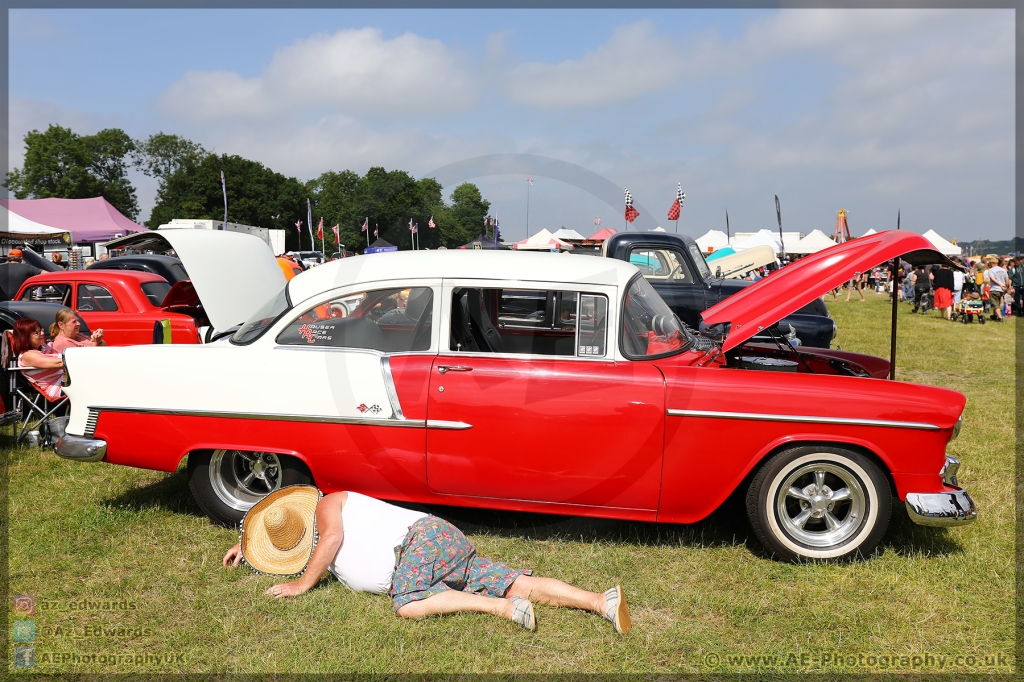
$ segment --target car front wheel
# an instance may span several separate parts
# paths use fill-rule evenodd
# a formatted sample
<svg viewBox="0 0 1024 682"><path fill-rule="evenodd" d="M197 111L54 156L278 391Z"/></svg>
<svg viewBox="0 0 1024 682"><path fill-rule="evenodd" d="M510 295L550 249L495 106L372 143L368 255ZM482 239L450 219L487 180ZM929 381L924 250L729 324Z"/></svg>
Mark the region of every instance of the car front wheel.
<svg viewBox="0 0 1024 682"><path fill-rule="evenodd" d="M187 474L190 488L197 503L214 523L234 528L254 504L271 492L285 486L313 483L312 476L304 463L296 458L274 453L233 450L192 452L188 457Z"/></svg>
<svg viewBox="0 0 1024 682"><path fill-rule="evenodd" d="M891 509L891 494L887 480L877 465L861 454L840 448L811 446L793 448L779 453L766 462L754 477L746 497L747 512L753 529L761 543L774 555L793 562L821 560L841 561L867 557L873 552L888 525Z"/></svg>

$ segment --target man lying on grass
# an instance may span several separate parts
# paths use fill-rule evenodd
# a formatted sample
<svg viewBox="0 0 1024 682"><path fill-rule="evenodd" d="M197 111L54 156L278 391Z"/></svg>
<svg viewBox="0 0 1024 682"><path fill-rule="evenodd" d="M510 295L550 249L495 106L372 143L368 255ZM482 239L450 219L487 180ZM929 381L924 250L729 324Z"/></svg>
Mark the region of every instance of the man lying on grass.
<svg viewBox="0 0 1024 682"><path fill-rule="evenodd" d="M275 576L299 576L297 580L268 587L267 594L277 597L300 595L314 586L327 569L352 590L390 594L396 614L409 619L456 612L482 612L505 617L531 631L537 629L533 603L572 607L592 611L611 621L616 631L625 635L632 625L624 594L618 585L602 593L589 592L555 579L532 576L530 570L515 570L500 562L479 557L467 537L448 522L434 516L398 507L354 492L340 492L322 496L314 486L288 486L272 493L251 508L242 521L240 542L226 552L222 565L234 567L244 560L254 571Z"/></svg>

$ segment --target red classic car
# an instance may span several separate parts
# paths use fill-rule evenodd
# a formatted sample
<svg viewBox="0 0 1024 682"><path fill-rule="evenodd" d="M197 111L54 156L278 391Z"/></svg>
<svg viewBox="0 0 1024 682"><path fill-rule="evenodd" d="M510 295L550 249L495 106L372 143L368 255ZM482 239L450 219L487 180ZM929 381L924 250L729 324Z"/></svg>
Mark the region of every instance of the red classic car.
<svg viewBox="0 0 1024 682"><path fill-rule="evenodd" d="M169 319L173 344L194 344L200 341L198 327L207 324L200 309L191 282L182 281L173 289L163 277L152 273L116 270L71 270L63 272L49 272L27 278L15 298L20 301L42 301L61 304L77 312L91 329L104 329L104 339L108 345L116 346L154 343L154 325Z"/></svg>
<svg viewBox="0 0 1024 682"><path fill-rule="evenodd" d="M64 458L174 471L186 456L189 484L199 504L216 523L233 524L260 498L283 485L312 481L324 491L351 490L390 500L677 523L701 521L739 488L756 534L773 555L791 560L848 559L870 555L886 529L895 499L902 500L915 523L953 526L975 520L975 505L956 480L958 462L944 451L957 432L966 398L955 391L883 379L886 362L842 351L753 344L752 337L858 272L899 255L913 263L946 261L922 236L888 231L834 247L805 258L703 312L708 326L701 334L683 326L635 266L619 260L489 251L403 252L336 261L296 276L271 297L230 337L206 345L68 349L65 356L72 419L56 451ZM301 376L302 391L282 390Z"/></svg>

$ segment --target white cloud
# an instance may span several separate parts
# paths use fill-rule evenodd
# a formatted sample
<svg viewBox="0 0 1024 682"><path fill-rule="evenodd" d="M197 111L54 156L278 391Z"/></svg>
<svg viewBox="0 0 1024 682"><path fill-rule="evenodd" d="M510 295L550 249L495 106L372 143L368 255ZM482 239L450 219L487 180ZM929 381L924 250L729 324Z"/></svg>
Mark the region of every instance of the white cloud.
<svg viewBox="0 0 1024 682"><path fill-rule="evenodd" d="M505 88L512 101L537 108L588 107L624 102L640 95L667 89L673 86L683 70L680 52L672 47L667 38L655 34L653 22L643 21L616 29L607 42L576 60L566 60L556 64L536 62L524 63L511 68L505 75Z"/></svg>
<svg viewBox="0 0 1024 682"><path fill-rule="evenodd" d="M165 113L179 120L195 123L272 117L286 112L326 106L341 112L391 118L405 118L430 114L444 114L470 107L475 102L477 82L467 62L441 42L408 33L386 40L378 28L363 28L313 36L276 51L264 73L252 78L243 78L239 73L223 71L190 72L160 95L157 105Z"/></svg>

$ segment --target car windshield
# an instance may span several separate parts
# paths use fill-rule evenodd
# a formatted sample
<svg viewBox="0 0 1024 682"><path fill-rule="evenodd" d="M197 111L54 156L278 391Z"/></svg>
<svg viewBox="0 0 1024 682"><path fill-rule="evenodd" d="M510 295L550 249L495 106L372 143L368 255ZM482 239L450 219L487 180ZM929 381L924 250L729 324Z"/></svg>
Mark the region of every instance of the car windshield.
<svg viewBox="0 0 1024 682"><path fill-rule="evenodd" d="M286 284L275 296L270 299L248 320L232 335L231 342L237 345L244 345L252 342L259 338L273 323L291 308Z"/></svg>
<svg viewBox="0 0 1024 682"><path fill-rule="evenodd" d="M633 358L663 357L687 349L695 343L693 337L647 280L642 276L637 276L629 286L623 301L621 344L623 356Z"/></svg>

